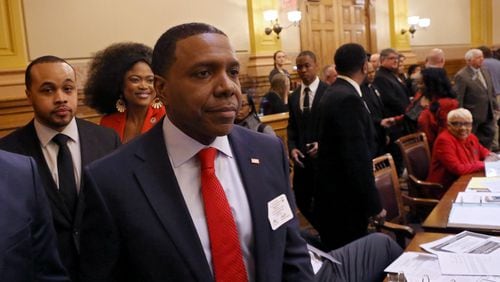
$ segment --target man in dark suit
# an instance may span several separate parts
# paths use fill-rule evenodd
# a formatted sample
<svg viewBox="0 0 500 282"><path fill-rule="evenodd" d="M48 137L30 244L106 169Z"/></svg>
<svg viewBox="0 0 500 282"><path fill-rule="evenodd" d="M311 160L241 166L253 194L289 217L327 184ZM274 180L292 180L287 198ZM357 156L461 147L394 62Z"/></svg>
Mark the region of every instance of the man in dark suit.
<svg viewBox="0 0 500 282"><path fill-rule="evenodd" d="M0 150L0 208L0 281L69 281L59 258L57 248L56 235L52 223L49 206L33 159Z"/></svg>
<svg viewBox="0 0 500 282"><path fill-rule="evenodd" d="M365 80L361 86L362 97L368 107L375 129L375 141L376 147L373 153L375 157L385 154L387 151L387 133L389 128L395 124L395 117L386 117L384 110L384 106L380 96L380 93L373 83L376 71L371 62L367 62L367 75Z"/></svg>
<svg viewBox="0 0 500 282"><path fill-rule="evenodd" d="M491 149L492 144L495 133L495 121L496 123L495 113L498 109L497 103L494 95L494 91L492 81L488 71L485 70L482 66L484 59L482 51L478 49L471 49L466 52L465 57L467 65L458 72L455 76L455 84L454 86L460 106L466 108L472 113L473 119L473 126L472 131L478 138L481 144L487 148Z"/></svg>
<svg viewBox="0 0 500 282"><path fill-rule="evenodd" d="M380 93L380 95L384 108L385 117L398 117L398 123L393 126L389 129L389 133L390 141L388 145L388 151L393 156L399 175L404 171L403 159L400 150L394 142L402 136L408 133L405 129L403 117L409 104L409 96L404 82L398 77L399 55L394 49L388 48L381 51L380 56L380 66L376 73L375 78L373 83Z"/></svg>
<svg viewBox="0 0 500 282"><path fill-rule="evenodd" d="M45 190L50 201L53 219L58 238L59 251L61 259L73 280L77 279L77 272L81 216L85 206L84 197L78 191L82 190L81 179L82 170L85 165L107 154L119 146L120 142L118 137L113 131L75 117L77 106L77 98L76 75L72 67L64 60L53 56L44 56L33 60L27 68L25 76L26 95L34 110L34 119L25 126L6 136L0 140L0 149L33 157L37 163ZM70 149L68 157L73 174L61 172L58 162L60 147L56 142L56 135L68 138L65 148ZM69 184L71 189L61 189L61 183L67 183L70 178Z"/></svg>
<svg viewBox="0 0 500 282"><path fill-rule="evenodd" d="M320 80L317 75L319 69L315 54L310 51L301 51L296 59L297 72L302 82L300 86L294 90L289 100L289 118L287 130L288 148L290 157L294 163L293 188L298 207L302 214L314 225L312 214L314 180L317 166L316 161L316 157L318 149L318 141L319 107L320 101L328 85Z"/></svg>
<svg viewBox="0 0 500 282"><path fill-rule="evenodd" d="M241 104L241 91L238 77L240 65L226 35L215 27L198 22L172 27L161 36L154 47L152 67L155 74L155 89L167 105L167 116L151 130L110 155L90 165L87 171L86 197L88 204L83 222L81 264L83 281L163 281L221 281L226 274L235 273L228 281L312 281L312 270L305 243L299 235L297 219L293 212L295 207L288 180L288 159L283 145L277 137L264 135L232 125ZM215 159L214 169L220 186L206 189L204 155L208 151L213 152ZM224 217L227 228L217 233L212 232L221 221L211 221L215 195L221 196L220 203L228 210ZM222 251L218 249L220 240L229 247ZM223 260L231 253L232 259L225 264Z"/></svg>
<svg viewBox="0 0 500 282"><path fill-rule="evenodd" d="M335 54L334 58L338 74L337 80L327 90L323 97L320 109L321 119L318 156L319 166L318 183L315 194L315 200L314 219L323 244L330 249L337 248L366 235L369 218L373 216L384 216L386 212L382 208L378 193L374 181L372 163L374 143L374 127L367 105L363 100L360 85L364 81L367 70L367 58L363 47L357 44L345 44L340 47Z"/></svg>

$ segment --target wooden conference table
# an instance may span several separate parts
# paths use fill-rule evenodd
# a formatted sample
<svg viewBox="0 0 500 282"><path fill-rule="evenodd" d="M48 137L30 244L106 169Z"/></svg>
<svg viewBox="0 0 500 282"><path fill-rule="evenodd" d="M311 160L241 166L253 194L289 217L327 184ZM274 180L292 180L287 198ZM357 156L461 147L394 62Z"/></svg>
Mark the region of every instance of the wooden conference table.
<svg viewBox="0 0 500 282"><path fill-rule="evenodd" d="M496 229L490 229L465 226L462 227L458 226L448 227L448 220L452 205L456 198L459 192L463 192L472 177L483 177L485 172L477 172L479 173L470 174L462 176L451 186L423 223L422 226L426 232L458 233L464 230L498 236L500 235L500 228Z"/></svg>

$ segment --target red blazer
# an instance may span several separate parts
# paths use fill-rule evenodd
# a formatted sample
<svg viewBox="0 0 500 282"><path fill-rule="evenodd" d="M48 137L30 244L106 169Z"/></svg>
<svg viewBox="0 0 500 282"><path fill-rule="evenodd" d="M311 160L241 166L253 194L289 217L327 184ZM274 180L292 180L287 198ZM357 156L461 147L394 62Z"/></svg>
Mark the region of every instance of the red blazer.
<svg viewBox="0 0 500 282"><path fill-rule="evenodd" d="M459 176L479 171L484 169L484 160L489 154L491 152L480 144L477 137L472 132L466 140L459 140L446 129L439 135L434 144L431 168L427 179L428 181L441 183L447 189Z"/></svg>
<svg viewBox="0 0 500 282"><path fill-rule="evenodd" d="M107 115L106 115L101 118L100 125L106 127L111 128L115 130L119 136L121 141L123 141L126 119L127 110L123 113L117 112ZM164 106L160 107L162 108L157 109L151 108L153 107L148 107L148 111L145 118L143 126L141 130L141 134L144 133L150 129L166 114L166 110Z"/></svg>

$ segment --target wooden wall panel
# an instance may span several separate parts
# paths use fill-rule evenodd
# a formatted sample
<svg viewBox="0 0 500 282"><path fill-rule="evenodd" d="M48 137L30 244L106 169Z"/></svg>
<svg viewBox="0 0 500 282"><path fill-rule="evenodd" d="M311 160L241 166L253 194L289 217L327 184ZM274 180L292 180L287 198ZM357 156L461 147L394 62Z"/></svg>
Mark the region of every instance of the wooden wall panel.
<svg viewBox="0 0 500 282"><path fill-rule="evenodd" d="M24 34L24 30L22 25L23 19L22 17L21 0L0 0L0 69L5 69L23 67L26 65L26 58Z"/></svg>

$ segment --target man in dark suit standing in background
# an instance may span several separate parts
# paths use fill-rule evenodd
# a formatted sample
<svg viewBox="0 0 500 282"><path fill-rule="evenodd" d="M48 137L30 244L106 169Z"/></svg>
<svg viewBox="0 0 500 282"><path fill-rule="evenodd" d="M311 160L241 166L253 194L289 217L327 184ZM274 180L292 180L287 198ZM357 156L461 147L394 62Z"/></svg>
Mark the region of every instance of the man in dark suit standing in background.
<svg viewBox="0 0 500 282"><path fill-rule="evenodd" d="M317 167L318 137L319 113L319 107L320 101L328 85L320 80L317 75L319 69L315 54L310 51L301 51L296 59L297 72L302 82L300 87L296 88L289 99L289 118L287 130L288 144L289 155L294 164L293 177L293 188L298 207L302 214L314 225L312 214L314 180Z"/></svg>
<svg viewBox="0 0 500 282"><path fill-rule="evenodd" d="M38 281L42 282L69 281L58 255L56 237L51 218L49 205L38 174L36 165L33 159L0 150L0 272L0 281Z"/></svg>
<svg viewBox="0 0 500 282"><path fill-rule="evenodd" d="M306 246L299 233L294 201L289 184L289 168L285 148L277 137L260 134L232 124L242 103L239 76L240 65L226 35L215 27L200 23L191 23L172 27L161 36L154 47L152 67L155 77L155 89L166 104L167 116L150 131L88 167L86 194L88 206L85 213L82 234L82 281L150 281L312 281L312 269Z"/></svg>
<svg viewBox="0 0 500 282"><path fill-rule="evenodd" d="M404 82L398 77L399 55L394 49L388 48L382 50L380 54L380 66L376 73L373 83L380 93L380 97L384 106L385 117L393 117L397 119L397 123L389 128L389 135L390 141L388 145L388 151L393 156L399 175L403 172L404 167L402 155L399 148L395 142L398 138L410 132L405 131L404 122L403 118L409 103L409 96Z"/></svg>
<svg viewBox="0 0 500 282"><path fill-rule="evenodd" d="M337 80L326 91L320 107L321 122L320 127L318 161L319 165L318 184L315 195L314 219L323 244L330 249L337 248L366 235L369 218L373 216L385 216L374 181L372 163L374 144L374 126L367 106L362 97L360 86L365 79L367 71L367 59L366 54L362 46L358 44L344 44L336 52L334 58L338 75Z"/></svg>
<svg viewBox="0 0 500 282"><path fill-rule="evenodd" d="M50 201L54 225L57 233L60 257L72 280L77 282L77 273L81 217L85 206L84 198L81 194L82 187L81 183L83 166L107 154L119 146L120 142L118 137L113 130L104 128L87 121L75 118L77 107L77 94L76 75L74 69L63 59L53 56L44 56L36 59L28 65L25 75L26 95L34 110L34 119L25 126L6 136L0 140L0 149L33 157L37 163L45 190Z"/></svg>
<svg viewBox="0 0 500 282"><path fill-rule="evenodd" d="M484 59L482 51L478 49L471 49L466 52L465 58L467 65L460 70L455 76L455 84L454 86L460 106L466 108L472 113L473 119L473 126L472 131L478 138L482 145L491 150L492 145L495 132L495 113L498 109L490 74L482 66Z"/></svg>

